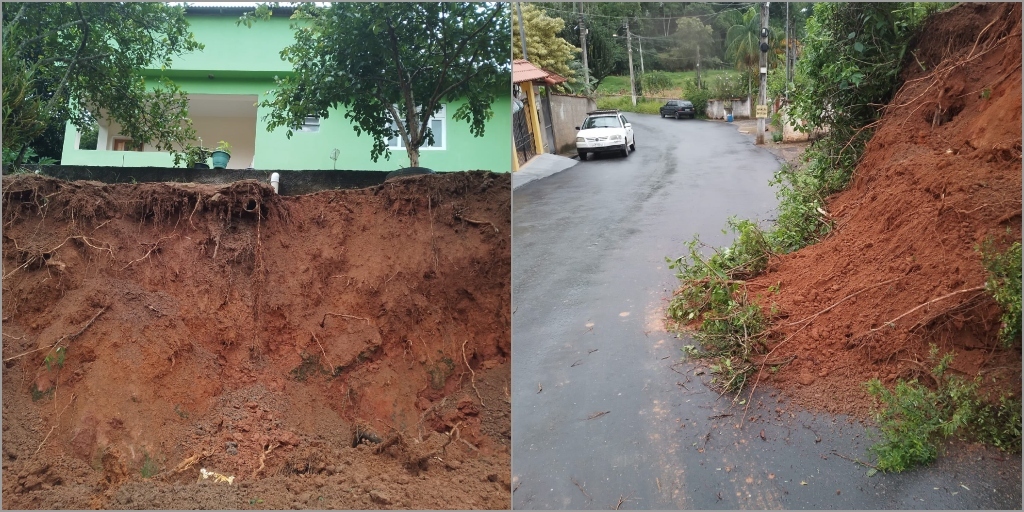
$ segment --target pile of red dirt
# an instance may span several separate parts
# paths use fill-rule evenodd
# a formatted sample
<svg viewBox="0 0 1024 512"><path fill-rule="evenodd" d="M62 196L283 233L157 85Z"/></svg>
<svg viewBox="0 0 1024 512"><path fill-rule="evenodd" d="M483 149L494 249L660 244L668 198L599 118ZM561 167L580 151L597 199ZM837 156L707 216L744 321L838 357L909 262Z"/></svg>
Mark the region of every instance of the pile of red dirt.
<svg viewBox="0 0 1024 512"><path fill-rule="evenodd" d="M20 175L3 177L3 501L6 508L508 508L510 504L510 176L472 172L404 178L373 188L284 197L254 180L223 186L166 183L109 185ZM233 477L229 484L210 473Z"/></svg>
<svg viewBox="0 0 1024 512"><path fill-rule="evenodd" d="M996 336L1000 327L1000 308L983 288L987 277L977 246L992 238L1000 249L1021 238L1021 4L962 4L927 21L903 74L904 85L886 109L847 190L830 197L827 205L836 227L826 240L775 260L767 272L748 285L766 311L774 302L784 316L774 321L771 361L793 360L776 374L761 376L808 408L865 417L872 405L863 383L874 377L888 383L916 378L931 386L929 347L956 354L950 369L969 378L982 376L984 393L1021 395L1021 352L1019 340L1011 349L1001 346ZM777 284L782 292L775 295L764 290Z"/></svg>

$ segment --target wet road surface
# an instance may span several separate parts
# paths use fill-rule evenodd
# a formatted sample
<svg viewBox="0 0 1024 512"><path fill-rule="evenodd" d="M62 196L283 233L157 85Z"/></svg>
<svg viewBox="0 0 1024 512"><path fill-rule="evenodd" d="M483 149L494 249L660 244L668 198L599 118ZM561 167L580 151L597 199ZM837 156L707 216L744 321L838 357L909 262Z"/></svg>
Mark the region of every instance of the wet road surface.
<svg viewBox="0 0 1024 512"><path fill-rule="evenodd" d="M872 433L846 418L809 414L777 401L771 389L759 390L747 411L704 386L700 367L682 360L681 347L694 342L663 332L664 307L677 282L664 257L682 255L684 243L698 233L706 243L722 246L731 239L721 232L730 216L771 220L776 200L769 181L780 162L728 124L626 114L636 133L636 151L628 157L599 157L515 190L513 198L513 505L516 509L787 509L990 508L1021 509L1020 460L990 449L959 445L932 467L896 475L867 475L867 468L842 457L866 459Z"/></svg>

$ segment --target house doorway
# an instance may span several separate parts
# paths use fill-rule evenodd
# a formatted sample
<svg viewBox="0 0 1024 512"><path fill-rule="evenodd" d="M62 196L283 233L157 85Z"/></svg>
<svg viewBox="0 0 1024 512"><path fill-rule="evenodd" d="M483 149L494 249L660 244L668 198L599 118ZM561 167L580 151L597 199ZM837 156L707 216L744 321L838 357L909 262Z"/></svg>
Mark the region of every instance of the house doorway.
<svg viewBox="0 0 1024 512"><path fill-rule="evenodd" d="M214 150L221 140L231 145L231 158L227 165L228 169L243 169L254 167L255 146L257 123L257 95L211 94L189 94L189 114L198 138L203 146Z"/></svg>

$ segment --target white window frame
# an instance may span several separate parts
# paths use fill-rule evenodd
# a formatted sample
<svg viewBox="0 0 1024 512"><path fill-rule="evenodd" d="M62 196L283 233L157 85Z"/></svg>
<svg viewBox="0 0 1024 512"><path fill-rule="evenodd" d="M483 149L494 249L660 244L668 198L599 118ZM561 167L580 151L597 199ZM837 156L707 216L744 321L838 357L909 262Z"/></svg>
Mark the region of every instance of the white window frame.
<svg viewBox="0 0 1024 512"><path fill-rule="evenodd" d="M321 120L319 116L305 116L303 124L299 128L294 131L298 132L311 133L315 133L319 132L320 128L320 122Z"/></svg>
<svg viewBox="0 0 1024 512"><path fill-rule="evenodd" d="M441 139L441 145L437 146L429 146L425 144L419 150L436 151L446 150L448 141L447 130L446 105L442 104L439 111L430 117L428 124L429 127L435 120L440 121L441 125L440 135ZM400 135L392 139L388 140L387 144L389 149L395 150L400 149L405 149L404 142ZM392 129L396 129L393 121L388 124ZM435 136L438 134L435 130Z"/></svg>

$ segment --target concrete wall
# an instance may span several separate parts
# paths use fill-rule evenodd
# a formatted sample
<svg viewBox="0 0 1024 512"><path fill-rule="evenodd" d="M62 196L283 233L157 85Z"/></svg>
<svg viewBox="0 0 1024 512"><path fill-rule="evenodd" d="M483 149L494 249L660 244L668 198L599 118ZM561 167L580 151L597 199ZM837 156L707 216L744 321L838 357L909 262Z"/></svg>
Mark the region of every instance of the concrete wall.
<svg viewBox="0 0 1024 512"><path fill-rule="evenodd" d="M555 137L558 144L556 151L560 153L575 153L575 139L577 131L575 127L580 125L585 119L588 112L597 109L595 100L591 98L565 95L551 94L551 107Z"/></svg>
<svg viewBox="0 0 1024 512"><path fill-rule="evenodd" d="M732 99L733 118L737 119L748 118L753 118L754 111L751 98L749 97L740 100ZM710 119L725 119L725 115L724 100L709 100L707 107L707 117Z"/></svg>
<svg viewBox="0 0 1024 512"><path fill-rule="evenodd" d="M783 119L783 142L798 142L818 139L828 131L824 129L817 129L810 132L803 132L796 129L791 126L791 121L787 112L783 109L782 121ZM807 125L805 121L797 119L795 123L802 126Z"/></svg>
<svg viewBox="0 0 1024 512"><path fill-rule="evenodd" d="M168 182L214 184L226 184L241 180L254 179L269 184L270 172L232 169L211 169L207 170L158 167L114 167L51 165L23 165L19 168L68 181L86 180L107 183L137 183ZM298 195L316 192L321 190L363 188L375 186L384 183L388 173L383 171L321 170L281 170L279 189L280 195ZM12 170L5 166L2 173L7 174Z"/></svg>

